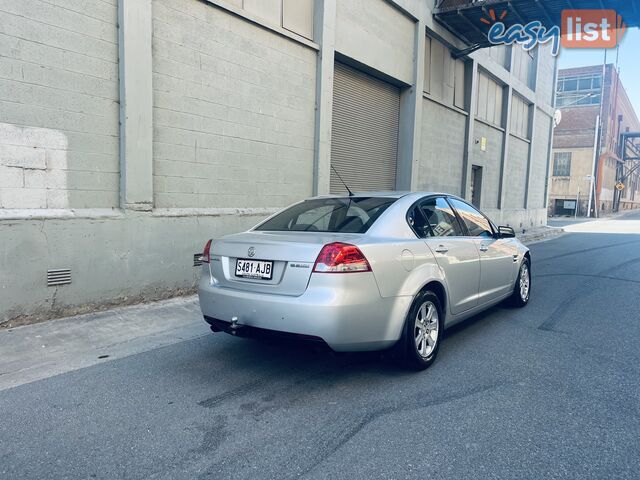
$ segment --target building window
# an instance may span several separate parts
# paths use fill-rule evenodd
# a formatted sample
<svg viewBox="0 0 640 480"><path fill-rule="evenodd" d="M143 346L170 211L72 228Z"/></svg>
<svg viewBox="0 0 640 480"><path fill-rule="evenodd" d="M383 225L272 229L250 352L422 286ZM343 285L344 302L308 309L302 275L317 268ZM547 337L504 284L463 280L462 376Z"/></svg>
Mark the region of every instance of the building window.
<svg viewBox="0 0 640 480"><path fill-rule="evenodd" d="M465 101L465 64L463 60L453 58L449 49L442 43L432 38L427 36L425 44L424 75L423 91L427 93L436 100L445 104L453 106L463 110L466 108Z"/></svg>
<svg viewBox="0 0 640 480"><path fill-rule="evenodd" d="M558 79L556 107L588 105L599 105L601 97L602 78L602 74L588 74L584 75L563 77Z"/></svg>
<svg viewBox="0 0 640 480"><path fill-rule="evenodd" d="M571 152L558 152L554 154L553 176L570 176L571 164Z"/></svg>
<svg viewBox="0 0 640 480"><path fill-rule="evenodd" d="M512 100L510 129L511 133L522 138L530 139L529 131L530 106L526 100L518 95L514 94Z"/></svg>
<svg viewBox="0 0 640 480"><path fill-rule="evenodd" d="M236 7L243 9L272 24L279 26L302 36L313 41L314 0L227 0Z"/></svg>
<svg viewBox="0 0 640 480"><path fill-rule="evenodd" d="M503 87L483 72L479 72L478 81L477 102L475 108L475 113L477 118L484 121L497 126L502 127Z"/></svg>

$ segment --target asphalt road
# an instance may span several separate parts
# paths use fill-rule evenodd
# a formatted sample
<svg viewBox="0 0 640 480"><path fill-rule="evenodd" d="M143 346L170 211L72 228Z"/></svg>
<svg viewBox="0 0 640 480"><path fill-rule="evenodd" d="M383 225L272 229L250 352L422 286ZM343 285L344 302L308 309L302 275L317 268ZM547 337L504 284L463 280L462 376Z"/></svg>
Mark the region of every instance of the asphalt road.
<svg viewBox="0 0 640 480"><path fill-rule="evenodd" d="M522 310L498 307L448 331L436 364L424 373L406 373L380 354L352 354L339 356L306 348L277 345L213 334L0 391L0 479L83 478L171 479L224 478L478 478L640 478L640 214L635 213L592 228L598 233L572 233L532 246L534 285L530 305ZM629 233L611 233L622 222Z"/></svg>

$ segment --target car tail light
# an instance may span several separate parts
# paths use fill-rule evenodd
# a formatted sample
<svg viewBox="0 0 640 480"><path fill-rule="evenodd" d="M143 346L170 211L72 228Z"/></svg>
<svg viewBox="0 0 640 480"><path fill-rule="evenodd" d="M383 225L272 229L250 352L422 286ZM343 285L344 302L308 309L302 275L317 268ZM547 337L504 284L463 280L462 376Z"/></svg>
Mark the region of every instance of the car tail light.
<svg viewBox="0 0 640 480"><path fill-rule="evenodd" d="M365 272L372 270L366 258L357 246L338 242L325 245L319 254L315 262L313 272L324 273L342 273Z"/></svg>
<svg viewBox="0 0 640 480"><path fill-rule="evenodd" d="M210 252L212 241L212 239L209 239L206 244L202 255L202 262L205 263L210 263Z"/></svg>

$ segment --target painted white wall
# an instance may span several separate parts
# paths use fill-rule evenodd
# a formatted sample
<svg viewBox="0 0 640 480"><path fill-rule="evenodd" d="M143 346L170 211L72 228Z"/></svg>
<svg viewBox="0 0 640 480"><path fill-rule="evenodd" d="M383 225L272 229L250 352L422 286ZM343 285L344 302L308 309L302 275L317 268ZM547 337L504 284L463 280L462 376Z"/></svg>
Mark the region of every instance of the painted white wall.
<svg viewBox="0 0 640 480"><path fill-rule="evenodd" d="M4 209L60 209L69 208L69 196L67 176L67 163L68 139L64 132L45 128L25 127L0 122L0 219Z"/></svg>

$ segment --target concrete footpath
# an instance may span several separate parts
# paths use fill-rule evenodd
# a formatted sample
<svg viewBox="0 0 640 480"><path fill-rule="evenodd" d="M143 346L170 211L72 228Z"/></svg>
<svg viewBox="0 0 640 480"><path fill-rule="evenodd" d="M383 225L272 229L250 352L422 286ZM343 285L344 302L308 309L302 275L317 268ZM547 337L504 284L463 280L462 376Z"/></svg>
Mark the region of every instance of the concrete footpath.
<svg viewBox="0 0 640 480"><path fill-rule="evenodd" d="M121 358L190 339L210 334L210 330L202 319L197 297L193 295L152 303L114 309L102 312L59 319L36 324L0 329L0 390L5 389L115 359ZM534 243L561 235L563 231L558 228L544 228L530 231L518 236L524 243Z"/></svg>
<svg viewBox="0 0 640 480"><path fill-rule="evenodd" d="M564 229L559 227L548 226L529 230L525 230L525 233L523 233L516 231L516 236L520 241L526 245L535 243L557 237L565 233Z"/></svg>
<svg viewBox="0 0 640 480"><path fill-rule="evenodd" d="M0 390L2 390L110 360L121 358L164 346L210 334L210 330L201 317L197 297L193 295L159 302L115 309L97 313L59 319L36 324L0 330Z"/></svg>

